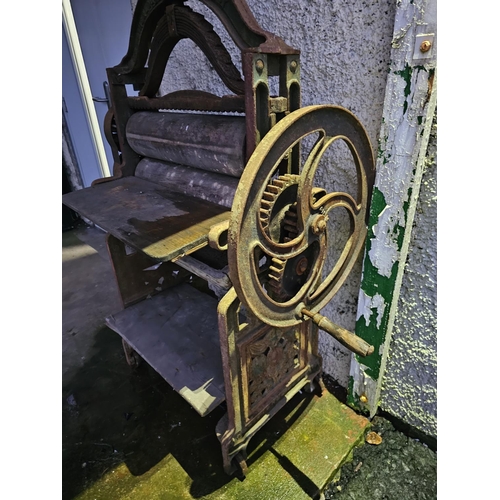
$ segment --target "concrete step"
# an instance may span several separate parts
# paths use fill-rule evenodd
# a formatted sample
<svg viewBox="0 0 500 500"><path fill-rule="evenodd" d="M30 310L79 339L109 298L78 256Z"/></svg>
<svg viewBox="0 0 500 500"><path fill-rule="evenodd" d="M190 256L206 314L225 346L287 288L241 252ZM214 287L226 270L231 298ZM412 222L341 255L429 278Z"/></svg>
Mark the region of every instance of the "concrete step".
<svg viewBox="0 0 500 500"><path fill-rule="evenodd" d="M168 499L177 500L199 498L210 500L297 500L319 498L322 490L337 474L344 463L351 458L353 449L364 442L364 432L371 425L367 419L358 415L325 390L321 396L305 397L301 395L286 406L281 413L255 436L249 446L248 473L244 481L234 477L213 492L203 496L192 496L192 480L173 455L168 455L145 474L138 476L132 475L124 463L114 468L79 496L79 500L112 499L134 500L141 499Z"/></svg>

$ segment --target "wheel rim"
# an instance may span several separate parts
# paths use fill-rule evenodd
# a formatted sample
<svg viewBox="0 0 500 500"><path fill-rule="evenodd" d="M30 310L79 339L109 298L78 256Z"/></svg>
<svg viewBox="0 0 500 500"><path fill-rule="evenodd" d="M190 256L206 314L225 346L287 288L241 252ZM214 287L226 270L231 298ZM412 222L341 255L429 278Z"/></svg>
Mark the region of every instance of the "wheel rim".
<svg viewBox="0 0 500 500"><path fill-rule="evenodd" d="M228 256L231 279L240 300L262 321L273 326L293 326L301 321L300 311L303 306L316 313L334 296L349 274L365 242L367 212L374 176L374 161L371 146L365 130L353 114L341 107L323 105L302 108L289 115L276 124L258 145L250 159L240 180L233 204L228 236ZM357 193L354 197L345 192L328 193L314 185L314 175L325 152L337 141L343 141L348 147L354 161L357 178ZM350 221L350 235L336 263L319 283L325 262L328 243L328 230L326 226L329 212L339 208L346 210ZM305 138L317 132L320 136L301 167L299 144ZM286 229L276 230L277 224L271 227L276 219ZM292 230L296 216L296 231ZM285 292L281 297L279 291Z"/></svg>

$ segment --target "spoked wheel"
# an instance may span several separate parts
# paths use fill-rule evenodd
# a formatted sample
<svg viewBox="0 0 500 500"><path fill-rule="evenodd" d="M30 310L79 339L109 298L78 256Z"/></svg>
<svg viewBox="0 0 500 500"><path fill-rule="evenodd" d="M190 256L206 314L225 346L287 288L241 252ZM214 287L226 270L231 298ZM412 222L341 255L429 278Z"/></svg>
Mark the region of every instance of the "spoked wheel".
<svg viewBox="0 0 500 500"><path fill-rule="evenodd" d="M236 192L228 234L228 256L231 279L239 298L262 322L277 327L288 327L298 324L308 316L312 318L330 301L349 275L364 244L367 230L366 223L375 170L372 150L366 131L353 114L337 106L323 105L302 108L290 114L276 124L258 145L246 167ZM327 149L337 141L343 141L351 153L356 172L357 192L354 197L345 192L330 192L313 184L316 171ZM349 219L349 235L337 261L330 269L324 269L328 250L328 220L332 210L345 209ZM302 141L314 134L318 137L307 157L302 161L300 150ZM321 322L317 315L315 323Z"/></svg>

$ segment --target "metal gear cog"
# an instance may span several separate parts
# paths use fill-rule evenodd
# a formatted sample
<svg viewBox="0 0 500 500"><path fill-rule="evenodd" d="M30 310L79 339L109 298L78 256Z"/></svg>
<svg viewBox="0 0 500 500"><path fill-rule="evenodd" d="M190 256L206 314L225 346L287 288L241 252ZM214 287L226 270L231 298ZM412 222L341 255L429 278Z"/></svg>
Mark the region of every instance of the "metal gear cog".
<svg viewBox="0 0 500 500"><path fill-rule="evenodd" d="M297 220L297 215L293 213L290 209L296 202L298 183L301 176L290 174L285 174L279 176L271 181L265 189L261 200L259 217L262 229L268 237L277 242L283 242L288 241L297 235L298 231L296 226Z"/></svg>
<svg viewBox="0 0 500 500"><path fill-rule="evenodd" d="M272 258L272 264L269 268L268 277L269 278L268 285L269 290L272 294L274 299L281 301L286 299L286 294L285 294L282 286L282 282L286 264L286 261L276 258Z"/></svg>
<svg viewBox="0 0 500 500"><path fill-rule="evenodd" d="M297 209L297 189L300 176L291 174L286 174L273 179L266 188L261 201L260 212L260 220L262 228L269 238L280 243L285 243L297 237L299 233ZM306 250L304 254L289 260L285 260L273 257L267 272L268 279L267 288L273 299L282 302L293 296L297 288L301 286L311 267L311 250Z"/></svg>
<svg viewBox="0 0 500 500"><path fill-rule="evenodd" d="M232 284L239 299L260 320L270 326L282 328L295 326L304 320L301 307L314 315L324 307L338 291L352 270L363 248L366 239L370 197L372 192L375 170L373 150L364 127L354 115L344 108L328 105L319 105L297 109L278 121L258 144L240 179L240 186L232 208L227 240L227 250ZM355 163L357 183L356 198L345 192L320 190L314 187L315 175L327 151L337 141L347 144ZM350 237L334 263L327 262L328 248L332 227L327 220L335 211L343 210L348 213ZM317 138L307 157L303 162L297 144L309 142L308 137L318 132ZM279 171L285 164L293 165L293 174L301 173L298 182L292 177L279 178ZM285 300L276 300L270 283L277 280L279 288L289 297ZM294 232L288 230L288 221L299 234L290 241L286 241ZM293 205L297 201L297 223L292 223ZM285 182L281 186L272 179ZM262 184L261 179L269 179Z"/></svg>

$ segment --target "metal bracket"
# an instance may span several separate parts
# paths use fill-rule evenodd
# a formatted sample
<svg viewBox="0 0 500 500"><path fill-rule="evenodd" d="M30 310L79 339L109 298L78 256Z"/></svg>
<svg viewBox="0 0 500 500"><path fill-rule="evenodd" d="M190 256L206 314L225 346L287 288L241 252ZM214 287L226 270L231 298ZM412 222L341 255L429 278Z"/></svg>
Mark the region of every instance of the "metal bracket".
<svg viewBox="0 0 500 500"><path fill-rule="evenodd" d="M430 60L434 58L435 52L435 33L424 33L416 35L413 56L413 60Z"/></svg>
<svg viewBox="0 0 500 500"><path fill-rule="evenodd" d="M270 111L273 113L283 113L287 111L288 109L288 99L285 97L280 96L278 97L270 97Z"/></svg>

